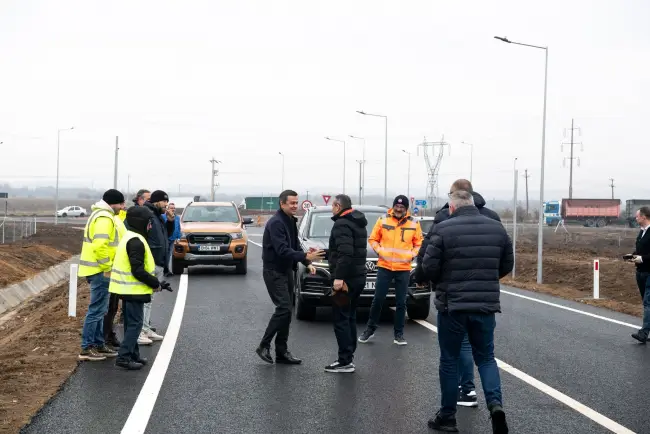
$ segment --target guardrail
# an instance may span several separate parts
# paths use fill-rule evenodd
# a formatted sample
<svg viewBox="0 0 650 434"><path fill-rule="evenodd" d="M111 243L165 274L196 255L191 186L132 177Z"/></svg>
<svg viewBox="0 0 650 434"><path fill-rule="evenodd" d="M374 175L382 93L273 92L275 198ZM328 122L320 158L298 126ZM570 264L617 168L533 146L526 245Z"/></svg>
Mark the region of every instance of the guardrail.
<svg viewBox="0 0 650 434"><path fill-rule="evenodd" d="M8 219L5 216L0 223L0 244L6 244L14 242L21 239L27 238L33 235L37 232L37 223L36 218Z"/></svg>

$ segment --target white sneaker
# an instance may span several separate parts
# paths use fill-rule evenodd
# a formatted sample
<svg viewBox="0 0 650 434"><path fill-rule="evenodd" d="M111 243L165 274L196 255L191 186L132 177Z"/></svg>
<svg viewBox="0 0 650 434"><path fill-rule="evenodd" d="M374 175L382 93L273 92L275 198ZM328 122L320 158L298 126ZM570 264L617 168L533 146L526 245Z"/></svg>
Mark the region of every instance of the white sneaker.
<svg viewBox="0 0 650 434"><path fill-rule="evenodd" d="M138 345L149 345L153 344L153 341L147 337L146 333L145 332L141 332L138 338Z"/></svg>
<svg viewBox="0 0 650 434"><path fill-rule="evenodd" d="M162 341L164 337L163 336L158 334L152 330L150 330L146 332L146 337L152 341Z"/></svg>

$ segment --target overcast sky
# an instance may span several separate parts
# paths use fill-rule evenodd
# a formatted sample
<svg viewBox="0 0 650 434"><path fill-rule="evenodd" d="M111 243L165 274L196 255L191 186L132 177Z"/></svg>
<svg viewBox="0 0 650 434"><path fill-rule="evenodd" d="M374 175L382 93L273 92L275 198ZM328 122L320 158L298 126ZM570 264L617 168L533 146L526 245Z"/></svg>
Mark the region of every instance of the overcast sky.
<svg viewBox="0 0 650 434"><path fill-rule="evenodd" d="M126 190L128 173L133 187L209 189L211 156L221 160L221 192L278 193L281 185L281 150L286 156L285 187L337 193L342 189L343 144L323 139L324 135L344 140L350 134L367 138L366 186L369 193L384 193L384 120L355 113L356 109L388 116L389 194L406 193L408 157L401 149L412 152L411 195L422 196L426 186L426 168L422 153L416 155L418 142L444 139L452 145L444 156L440 173L441 195L455 178L470 176L470 148L460 142L474 143L473 184L486 195L507 198L512 193L514 157L520 170L529 168L531 196L539 192L544 63L544 51L499 42L492 37L500 34L514 41L549 46L549 64L546 175L546 200L568 195L568 167L563 167L562 141L573 117L582 134L575 139L585 144L574 172L574 197L610 197L609 178L614 177L617 197L650 197L645 181L650 91L650 4L647 0L603 1L381 1L377 0L281 1L115 1L111 2L2 0L0 6L0 157L0 182L54 184L57 129L75 126L75 130L61 132L61 186L112 186L115 135L120 137L119 187ZM346 192L357 192L361 141L347 139Z"/></svg>

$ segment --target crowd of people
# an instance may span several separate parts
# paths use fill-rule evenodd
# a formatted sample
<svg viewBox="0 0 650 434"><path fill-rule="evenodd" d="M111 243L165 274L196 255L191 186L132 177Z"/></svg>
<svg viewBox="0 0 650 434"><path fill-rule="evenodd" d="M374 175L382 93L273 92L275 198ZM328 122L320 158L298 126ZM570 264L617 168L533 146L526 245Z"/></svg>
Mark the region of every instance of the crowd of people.
<svg viewBox="0 0 650 434"><path fill-rule="evenodd" d="M417 286L430 285L434 286L440 353L439 374L442 399L440 410L427 422L431 429L446 432L457 432L456 411L458 405L472 407L478 406L474 383L474 363L478 369L494 433L508 433L508 427L503 407L499 372L494 355L495 314L500 312L500 280L512 271L514 260L512 243L497 214L486 207L483 198L474 191L470 181L461 178L451 185L448 202L437 214L432 228L424 237L418 220L410 215L408 198L402 195L396 197L386 215L378 219L369 236L367 232L368 221L363 213L353 208L350 197L343 194L336 196L332 204L332 218L334 222L330 235L327 256L330 275L334 330L338 346L338 358L324 368L327 373L355 373L354 356L358 342L366 343L375 336L380 313L390 285L394 282L396 302L393 343L399 346L405 346L404 328L407 294L414 260L416 264L414 275ZM325 250L311 249L306 252L299 246L297 230L298 193L286 189L279 196L280 209L266 224L262 241L263 276L270 298L276 307L255 353L266 363L299 364L303 362L288 350L294 272L300 262L313 274L317 271L311 262L322 260L326 254ZM358 299L365 286L367 275L366 266L368 244L378 255L375 291L366 328L359 337L356 333L356 311ZM271 343L275 337L275 361L271 354Z"/></svg>
<svg viewBox="0 0 650 434"><path fill-rule="evenodd" d="M94 204L84 230L82 249L79 264L79 277L85 277L90 286L90 300L83 326L81 348L78 358L85 361L100 361L115 357L116 366L130 370L141 369L148 361L140 356L139 345L150 345L163 339L151 322L152 301L155 293L163 289L171 290L171 286L163 278L171 276L169 269L173 240L180 236L180 219L175 216L174 204L170 204L168 195L162 190L150 191L145 189L139 190L133 200L133 205L126 210L124 194L115 189L109 189L103 195L102 200ZM124 326L124 336L121 343L114 330L114 324L121 299L122 305L121 321Z"/></svg>

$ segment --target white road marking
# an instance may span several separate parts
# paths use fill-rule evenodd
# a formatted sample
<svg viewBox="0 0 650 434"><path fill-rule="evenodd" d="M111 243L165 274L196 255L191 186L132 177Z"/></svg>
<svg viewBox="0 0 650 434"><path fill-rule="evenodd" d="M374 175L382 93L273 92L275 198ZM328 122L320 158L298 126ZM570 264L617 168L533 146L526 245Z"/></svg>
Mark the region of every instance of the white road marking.
<svg viewBox="0 0 650 434"><path fill-rule="evenodd" d="M249 240L248 241L248 242L255 245L259 247L263 247L262 244L260 244L256 242Z"/></svg>
<svg viewBox="0 0 650 434"><path fill-rule="evenodd" d="M572 308L558 304L542 300L527 296L504 290L501 290L501 294L502 293L510 295L528 300L542 304L551 306L572 312L595 318L636 329L640 329L641 326L632 324L595 314Z"/></svg>
<svg viewBox="0 0 650 434"><path fill-rule="evenodd" d="M126 422L120 434L143 434L147 426L170 362L180 330L186 302L188 286L188 274L181 275L177 297L170 321L160 348L150 371Z"/></svg>
<svg viewBox="0 0 650 434"><path fill-rule="evenodd" d="M557 390L551 387L507 363L495 357L498 367L564 404L613 432L619 434L634 434L634 432L601 414L568 396ZM437 327L426 321L422 320L412 320L437 334L438 332Z"/></svg>

